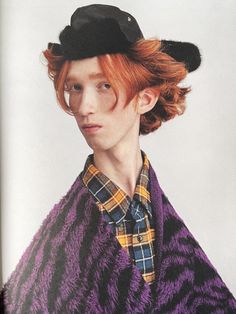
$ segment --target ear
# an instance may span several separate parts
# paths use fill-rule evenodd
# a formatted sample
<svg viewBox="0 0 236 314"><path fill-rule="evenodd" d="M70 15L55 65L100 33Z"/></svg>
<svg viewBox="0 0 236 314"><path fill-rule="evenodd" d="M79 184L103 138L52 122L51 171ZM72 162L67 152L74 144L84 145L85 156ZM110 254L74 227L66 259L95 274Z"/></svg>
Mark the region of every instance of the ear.
<svg viewBox="0 0 236 314"><path fill-rule="evenodd" d="M146 88L138 93L138 100L137 107L137 111L140 115L145 113L151 110L155 105L159 97L160 93L160 89L157 89L155 86L155 90L151 88Z"/></svg>

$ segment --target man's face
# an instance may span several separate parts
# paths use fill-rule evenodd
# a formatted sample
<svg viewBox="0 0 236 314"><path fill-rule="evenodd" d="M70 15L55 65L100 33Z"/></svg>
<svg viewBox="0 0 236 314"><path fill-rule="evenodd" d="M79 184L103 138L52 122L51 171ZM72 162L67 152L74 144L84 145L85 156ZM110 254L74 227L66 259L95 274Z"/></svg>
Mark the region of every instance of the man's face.
<svg viewBox="0 0 236 314"><path fill-rule="evenodd" d="M139 131L140 114L137 113L134 108L134 99L124 108L126 100L126 93L124 88L119 89L118 101L114 110L114 106L116 99L115 93L107 79L103 74L100 66L97 57L80 60L72 61L71 62L66 81L67 86L69 90L69 104L75 116L79 128L89 146L95 151L102 151L112 149L129 148L137 142ZM84 124L91 124L101 125L101 128L83 129Z"/></svg>

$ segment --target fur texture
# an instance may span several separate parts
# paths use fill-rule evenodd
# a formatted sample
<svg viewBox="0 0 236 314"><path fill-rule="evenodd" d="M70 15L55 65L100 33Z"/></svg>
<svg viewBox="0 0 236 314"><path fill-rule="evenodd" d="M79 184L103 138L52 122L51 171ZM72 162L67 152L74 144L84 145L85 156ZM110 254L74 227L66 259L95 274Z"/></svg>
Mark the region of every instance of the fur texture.
<svg viewBox="0 0 236 314"><path fill-rule="evenodd" d="M150 178L151 198L153 206L156 228L157 243L156 248L156 260L157 278L152 290L144 280L136 266L132 262L113 234L97 207L96 202L81 180L79 175L66 195L52 208L21 258L16 268L3 287L1 295L1 306L5 313L64 313L89 313L94 314L133 313L167 313L171 314L190 313L197 314L208 313L236 313L236 301L207 257L182 220L178 215L160 187L153 169L150 165Z"/></svg>
<svg viewBox="0 0 236 314"><path fill-rule="evenodd" d="M201 62L201 57L200 52L197 46L193 44L188 42L184 42L168 40L162 40L161 43L162 47L162 51L166 53L176 60L176 61L185 63L186 69L187 67L188 72L191 72L195 70L200 66Z"/></svg>

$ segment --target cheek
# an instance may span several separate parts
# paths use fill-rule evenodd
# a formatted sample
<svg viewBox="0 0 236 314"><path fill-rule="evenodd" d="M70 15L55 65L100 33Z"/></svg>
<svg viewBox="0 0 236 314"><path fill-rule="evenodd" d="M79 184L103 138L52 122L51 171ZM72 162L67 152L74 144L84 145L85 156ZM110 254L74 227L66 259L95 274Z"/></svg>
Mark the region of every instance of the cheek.
<svg viewBox="0 0 236 314"><path fill-rule="evenodd" d="M74 94L70 94L72 95L69 95L68 100L68 102L67 102L72 112L76 115L78 110L80 99L79 95Z"/></svg>
<svg viewBox="0 0 236 314"><path fill-rule="evenodd" d="M124 110L126 111L121 111L114 116L110 124L110 126L114 135L114 136L119 135L124 135L132 129L137 121L137 115L134 111L130 110Z"/></svg>
<svg viewBox="0 0 236 314"><path fill-rule="evenodd" d="M105 114L111 114L111 115L115 112L112 112L112 109L114 109L115 101L116 103L116 98L114 94L112 93L113 94L109 94L101 95L98 99L99 111Z"/></svg>

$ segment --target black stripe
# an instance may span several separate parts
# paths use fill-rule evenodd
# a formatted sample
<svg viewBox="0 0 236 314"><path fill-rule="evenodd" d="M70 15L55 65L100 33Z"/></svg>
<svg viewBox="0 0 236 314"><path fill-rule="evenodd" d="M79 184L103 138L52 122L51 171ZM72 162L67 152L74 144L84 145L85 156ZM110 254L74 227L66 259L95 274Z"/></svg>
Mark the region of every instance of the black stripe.
<svg viewBox="0 0 236 314"><path fill-rule="evenodd" d="M196 314L204 314L215 313L215 311L221 309L219 310L223 310L225 311L221 313L228 313L230 312L225 312L226 309L223 307L218 307L217 305L217 307L210 304L201 304L197 306L196 310Z"/></svg>
<svg viewBox="0 0 236 314"><path fill-rule="evenodd" d="M98 223L99 219L101 216L101 214L97 208L97 207L95 204L93 208L92 206L92 223L90 222L86 231L86 235L84 236L82 241L80 250L79 255L79 259L80 269L83 269L86 265L86 259L89 252L90 251L92 242L98 231Z"/></svg>
<svg viewBox="0 0 236 314"><path fill-rule="evenodd" d="M6 308L5 307L5 302L7 291L6 285L3 287L2 288L0 294L0 313L5 313Z"/></svg>
<svg viewBox="0 0 236 314"><path fill-rule="evenodd" d="M79 252L79 259L80 269L83 270L86 265L87 255L91 252L91 248L90 245L97 234L98 230L99 220L101 218L101 214L98 209L96 205L93 205L95 206L91 208L90 218L92 218L92 225L90 221L85 234L84 234L83 238ZM61 310L62 313L66 312L66 307L70 300L73 299L78 291L73 290L64 302L62 307ZM79 282L83 282L83 278L85 277L85 272L81 271L79 279ZM80 311L80 310L81 309L78 309L78 313L85 313ZM85 207L84 212L89 210ZM79 287L80 290L83 287ZM84 223L84 221L81 222Z"/></svg>
<svg viewBox="0 0 236 314"><path fill-rule="evenodd" d="M229 293L229 291L227 287L223 286L219 287L219 286L212 285L211 288L212 290L218 293L222 293L220 294L224 293L228 295Z"/></svg>
<svg viewBox="0 0 236 314"><path fill-rule="evenodd" d="M226 309L224 306L224 310L228 309L227 310L227 314L235 314L236 312L235 306L234 308L230 307L230 309L228 305Z"/></svg>
<svg viewBox="0 0 236 314"><path fill-rule="evenodd" d="M16 301L21 301L19 297L22 290L22 287L24 283L25 283L32 273L35 263L35 259L41 245L47 234L46 232L39 240L37 245L35 247L31 254L29 261L28 261L25 269L20 278L18 283L17 288L15 299L15 312L18 307L18 302ZM26 297L26 298L24 303L27 304L28 307L31 303L29 300L29 293ZM32 289L33 291L32 287L30 290L30 294L32 294ZM34 283L35 284L36 283L36 279ZM45 252L45 247L44 250Z"/></svg>
<svg viewBox="0 0 236 314"><path fill-rule="evenodd" d="M110 249L109 245L110 245L109 241L104 249L104 250L93 263L90 268L89 270L89 274L87 278L87 282L91 283L90 290L88 289L84 292L83 297L83 299L81 299L80 304L79 311L80 309L81 313L86 313L86 309L87 305L86 301L88 296L92 289L94 289L94 282L96 281L95 276L95 272L97 272L97 265L96 260L98 260L104 257L102 256L106 254L106 249ZM107 286L104 286L104 290L102 290L103 288L98 286L98 290L99 296L98 295L99 303L104 306L106 300L109 300L109 295L107 290ZM109 269L104 270L104 268L101 272L99 278L103 279L104 273L110 274L108 275L112 275L112 270L116 261L113 257L113 259ZM114 251L112 255L115 256L117 255L120 249L119 247L114 247ZM92 267L96 267L95 269Z"/></svg>
<svg viewBox="0 0 236 314"><path fill-rule="evenodd" d="M133 302L135 302L134 307L134 309L137 309L138 304L136 303L142 298L143 288L144 290L145 281L142 277L139 283L139 286L137 291L130 291L128 292L133 292L134 300ZM151 312L152 307L152 303L154 300L155 299L151 299L151 302L147 302L146 301L145 306L142 310L142 313L145 314L150 314ZM151 295L151 290L150 292L150 297ZM128 298L131 299L131 298L132 297Z"/></svg>
<svg viewBox="0 0 236 314"><path fill-rule="evenodd" d="M164 205L169 204L170 204L170 203L167 197L163 192L161 195L163 204L166 204Z"/></svg>
<svg viewBox="0 0 236 314"><path fill-rule="evenodd" d="M196 299L197 298L204 299L204 301L209 301L210 304L210 301L222 302L220 303L227 301L228 297L229 296L219 297L217 295L217 297L210 295L210 294L203 291L204 292L195 292L191 297L190 296L188 301L187 303L189 307L193 304Z"/></svg>
<svg viewBox="0 0 236 314"><path fill-rule="evenodd" d="M181 264L183 265L177 264L173 264L167 267L165 273L163 280L166 281L173 281L177 280L177 279L183 272L187 270L189 271L190 267L190 263L185 263L187 264Z"/></svg>
<svg viewBox="0 0 236 314"><path fill-rule="evenodd" d="M174 237L178 231L180 231L183 226L183 223L179 220L174 217L175 216L171 216L164 222L163 231L163 242L164 244L168 244L171 240L173 236Z"/></svg>
<svg viewBox="0 0 236 314"><path fill-rule="evenodd" d="M11 304L15 302L15 305L17 305L17 301L19 300L19 295L22 290L21 291L21 287L27 279L30 274L29 269L32 269L35 260L36 254L43 241L44 240L46 235L46 231L44 232L43 230L42 235L37 244L34 248L32 252L30 253L30 257L26 265L22 265L26 267L25 268L23 271L21 270L23 269L19 269L19 274L22 271L19 277L14 283L14 287L12 284L8 290L8 302ZM15 288L16 282L17 284L17 289L14 294L15 296L14 300L12 300L13 296L12 293L13 293L12 289ZM50 219L45 226L45 229L51 221ZM15 279L14 277L18 276L18 272L15 276L15 274L13 275L13 279ZM32 243L28 245L32 245L35 243ZM15 267L17 268L19 265L19 264Z"/></svg>
<svg viewBox="0 0 236 314"><path fill-rule="evenodd" d="M127 313L126 308L126 303L128 295L128 293L130 289L130 284L132 277L133 274L132 269L132 265L129 266L121 271L118 281L117 287L118 293L118 298L117 307L115 313L116 314Z"/></svg>
<svg viewBox="0 0 236 314"><path fill-rule="evenodd" d="M49 231L50 232L50 236L46 243L44 248L43 251L43 259L38 271L37 276L25 299L23 306L23 308L25 312L29 311L29 309L32 303L33 299L33 292L38 282L38 278L44 270L47 264L50 257L51 247L52 246L51 241L56 235L56 234L60 232L63 227L65 222L65 218L66 218L75 198L79 195L77 190L73 192L69 201L58 216L52 227ZM76 223L83 213L83 210L78 210L78 204L77 206L77 213L79 217L75 219L72 227L73 229L76 225ZM81 196L81 198L82 204L86 199L86 194L85 194ZM28 277L32 272L33 268L34 264L33 264L29 267L30 271L29 273L28 271ZM32 258L33 262L35 260L35 256L33 256Z"/></svg>
<svg viewBox="0 0 236 314"><path fill-rule="evenodd" d="M189 245L194 248L196 249L200 247L198 243L195 239L188 235L187 237L180 237L178 240L179 243L187 246Z"/></svg>
<svg viewBox="0 0 236 314"><path fill-rule="evenodd" d="M53 310L55 310L55 302L58 295L59 289L61 285L61 280L62 280L65 269L66 260L66 256L64 246L64 244L58 248L57 255L55 261L55 269L51 280L51 284L48 290L47 296L49 313L53 313Z"/></svg>
<svg viewBox="0 0 236 314"><path fill-rule="evenodd" d="M99 296L99 302L101 305L105 305L105 303L109 300L109 296L107 288L108 284L113 273L113 270L116 265L117 260L113 257L117 256L117 255L120 250L120 249L117 245L114 252L112 252L113 259L109 259L107 262L108 266L104 269L102 271L100 277L101 279L98 286ZM102 255L98 257L98 260L103 257L106 253L106 249L110 249L110 245L109 241L105 247L104 246L103 254L100 254ZM94 276L95 272L91 271L90 270L90 274L88 277L88 282L94 282ZM95 260L91 269L96 266L96 262ZM98 269L94 270L97 271L97 270Z"/></svg>
<svg viewBox="0 0 236 314"><path fill-rule="evenodd" d="M139 299L140 298L145 284L145 279L144 281L143 277L141 277L139 283L139 285L137 291L134 291L135 297L135 299Z"/></svg>
<svg viewBox="0 0 236 314"><path fill-rule="evenodd" d="M170 257L181 257L185 258L189 260L193 258L192 257L190 253L191 252L187 252L187 253L174 250L166 250L162 252L162 259L163 261L166 257L166 259Z"/></svg>
<svg viewBox="0 0 236 314"><path fill-rule="evenodd" d="M217 274L215 270L208 264L204 261L198 258L195 258L194 261L195 282L195 284L198 286L204 285L203 284L207 281L217 277Z"/></svg>
<svg viewBox="0 0 236 314"><path fill-rule="evenodd" d="M48 291L48 303L49 313L51 313L55 308L55 304L59 289L61 285L61 281L65 270L65 266L67 262L67 257L65 253L65 247L68 241L71 234L78 225L84 221L87 207L86 204L87 197L85 194L83 199L82 197L78 205L77 203L76 213L77 211L77 216L72 225L66 237L64 242L58 250L57 253L56 263L54 264L60 266L54 271L50 287ZM88 210L87 213L88 215Z"/></svg>
<svg viewBox="0 0 236 314"><path fill-rule="evenodd" d="M180 289L177 293L174 294L172 298L168 299L168 302L162 305L160 309L160 313L170 313L174 310L177 305L181 303L182 299L186 297L191 291L192 289L192 285L186 280L185 280L182 285Z"/></svg>
<svg viewBox="0 0 236 314"><path fill-rule="evenodd" d="M85 278L87 274L86 282L90 283L90 286L86 286L89 288L83 292L83 297L80 301L79 310L82 313L86 313L86 309L87 305L86 301L89 294L94 287L94 282L96 281L95 276L96 273L98 269L98 265L97 261L103 258L107 253L107 248L111 252L112 256L117 256L118 252L119 252L120 248L119 246L115 246L111 247L112 244L116 244L109 241L107 241L107 242L100 254L96 257L94 257L94 261L93 262L88 269L88 271L83 273L83 278L81 278L81 281L86 279ZM112 262L112 263L110 263L109 269L102 270L101 268L100 273L100 278L103 278L104 274L107 273L112 274L112 269L116 261L113 257ZM99 288L99 300L104 299L102 298L106 299L108 297L107 290L105 291L101 290L101 288ZM109 265L109 260L108 263Z"/></svg>

